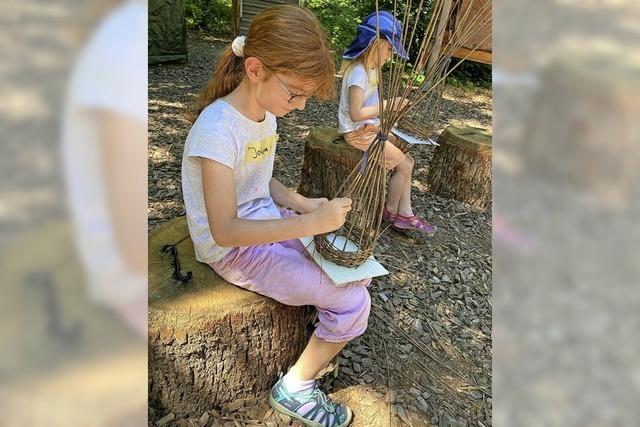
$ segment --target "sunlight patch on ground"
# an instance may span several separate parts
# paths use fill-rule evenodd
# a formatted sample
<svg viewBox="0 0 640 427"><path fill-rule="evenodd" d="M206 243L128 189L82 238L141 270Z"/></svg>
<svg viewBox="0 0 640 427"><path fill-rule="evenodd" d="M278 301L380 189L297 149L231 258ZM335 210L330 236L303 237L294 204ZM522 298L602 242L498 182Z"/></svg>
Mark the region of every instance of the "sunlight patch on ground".
<svg viewBox="0 0 640 427"><path fill-rule="evenodd" d="M24 87L10 87L6 86L0 89L0 97L4 100L0 104L0 117L12 122L19 122L27 120L44 120L48 118L50 113L45 100L42 95L32 88Z"/></svg>
<svg viewBox="0 0 640 427"><path fill-rule="evenodd" d="M420 191L421 192L427 192L428 190L428 186L427 184L415 179L411 181L413 182L412 183L413 187Z"/></svg>
<svg viewBox="0 0 640 427"><path fill-rule="evenodd" d="M481 128L485 128L481 121L475 119L469 118L467 118L463 120L453 120L451 121L451 125L456 126L461 126L459 127L468 126Z"/></svg>
<svg viewBox="0 0 640 427"><path fill-rule="evenodd" d="M152 106L172 107L179 108L185 108L185 107L184 103L178 101L174 102L167 101L163 100L153 99L149 101L149 105Z"/></svg>
<svg viewBox="0 0 640 427"><path fill-rule="evenodd" d="M345 388L331 394L332 398L342 403L346 403L354 412L354 418L351 427L383 427L407 425L397 415L397 408L389 402L389 396L398 393L387 393L386 396L374 390L367 386L358 385ZM410 420L411 424L416 427L428 425L423 415L400 409L403 413L404 418Z"/></svg>

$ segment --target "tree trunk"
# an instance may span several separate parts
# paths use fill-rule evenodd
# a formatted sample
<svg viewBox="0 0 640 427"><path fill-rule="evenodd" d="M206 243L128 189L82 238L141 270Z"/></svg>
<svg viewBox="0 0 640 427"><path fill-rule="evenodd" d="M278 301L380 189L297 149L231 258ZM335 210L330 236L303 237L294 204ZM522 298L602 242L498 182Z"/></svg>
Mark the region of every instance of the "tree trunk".
<svg viewBox="0 0 640 427"><path fill-rule="evenodd" d="M362 158L363 152L347 144L335 128L316 128L311 130L305 144L304 158L300 185L297 192L307 197L326 197L330 199L334 198L348 176Z"/></svg>
<svg viewBox="0 0 640 427"><path fill-rule="evenodd" d="M492 195L492 141L491 134L482 129L468 126L460 127L449 126L441 135L438 141L440 146L436 148L430 167L428 178L431 193L465 202L473 207L484 210L491 205Z"/></svg>
<svg viewBox="0 0 640 427"><path fill-rule="evenodd" d="M226 403L267 393L281 372L285 372L294 363L309 338L308 326L311 312L308 307L290 307L232 285L220 278L211 267L195 260L193 244L189 236L185 217L181 217L168 222L151 233L149 239L149 354L150 402L158 409L174 412L176 416L197 415ZM175 272L175 257L171 250L166 251L166 245L175 245L180 268ZM187 278L191 272L190 279L182 281L177 277Z"/></svg>
<svg viewBox="0 0 640 427"><path fill-rule="evenodd" d="M520 155L524 161L526 177L573 189L590 195L593 202L604 208L618 209L640 196L640 170L638 166L640 149L640 81L636 66L627 61L614 61L608 54L589 59L573 55L558 59L549 65L540 76L540 86L531 104L530 114L524 126L523 139L526 143L521 148ZM594 63L603 64L594 68Z"/></svg>

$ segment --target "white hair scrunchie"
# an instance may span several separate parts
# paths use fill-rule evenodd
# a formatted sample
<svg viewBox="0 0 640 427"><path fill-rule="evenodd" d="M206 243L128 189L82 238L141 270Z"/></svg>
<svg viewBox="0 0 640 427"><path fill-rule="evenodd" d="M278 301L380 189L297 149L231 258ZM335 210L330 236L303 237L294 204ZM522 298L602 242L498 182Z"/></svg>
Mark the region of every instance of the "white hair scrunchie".
<svg viewBox="0 0 640 427"><path fill-rule="evenodd" d="M244 57L244 48L246 41L246 36L239 36L234 39L232 43L232 49L234 53L237 57Z"/></svg>

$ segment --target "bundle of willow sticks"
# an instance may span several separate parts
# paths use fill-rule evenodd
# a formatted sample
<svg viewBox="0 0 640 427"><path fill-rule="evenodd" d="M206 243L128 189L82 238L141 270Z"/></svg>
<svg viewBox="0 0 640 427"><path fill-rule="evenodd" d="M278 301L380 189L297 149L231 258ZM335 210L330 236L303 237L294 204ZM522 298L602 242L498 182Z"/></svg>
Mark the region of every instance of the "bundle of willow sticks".
<svg viewBox="0 0 640 427"><path fill-rule="evenodd" d="M381 66L376 69L379 95L380 131L376 138L338 192L337 196L351 198L353 203L344 225L335 232L315 236L314 241L317 249L324 258L337 264L349 267L357 267L370 257L380 233L382 214L386 196L386 177L384 147L394 126L399 126L403 131L425 138L431 133L438 117L440 93L446 77L477 49L472 47L464 58L453 60L453 54L491 26L492 2L485 0L432 0L423 36L419 40L415 39L420 15L424 14L424 0L420 0L416 7L408 0L402 6L404 17L398 18L398 2L394 0L392 13L402 22L402 34L398 36L408 54L408 59L395 58L383 74ZM491 35L490 30L476 46L485 42ZM385 107L383 102L383 93L388 100ZM353 250L353 245L347 245L349 240L358 248ZM412 58L412 66L408 68L408 61ZM379 12L379 5L376 1L376 12ZM418 17L411 22L411 16ZM377 39L381 36L378 30Z"/></svg>

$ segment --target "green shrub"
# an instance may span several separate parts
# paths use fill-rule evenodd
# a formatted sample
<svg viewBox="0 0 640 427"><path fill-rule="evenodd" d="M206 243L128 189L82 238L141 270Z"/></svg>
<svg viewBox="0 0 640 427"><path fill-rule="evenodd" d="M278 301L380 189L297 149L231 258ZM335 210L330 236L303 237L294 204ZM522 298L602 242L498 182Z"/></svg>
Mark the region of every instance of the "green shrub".
<svg viewBox="0 0 640 427"><path fill-rule="evenodd" d="M341 61L342 54L355 36L357 27L362 18L375 11L376 5L375 0L306 0L303 4L314 12L327 33L338 65ZM202 30L215 35L231 36L232 5L231 0L187 0L186 7L186 16L188 28ZM475 86L491 88L491 66L466 61L455 70L447 80L448 84L459 86ZM413 79L418 85L425 77L417 75L412 71L411 64L416 58L420 42L424 36L425 27L430 13L429 7L432 0L425 0L416 28L412 44L409 51L410 59L406 67L406 80ZM379 0L380 9L393 12L393 0ZM409 22L416 22L418 1L414 0L409 15ZM402 2L398 2L396 14L401 19L407 6ZM454 58L452 64L457 63Z"/></svg>
<svg viewBox="0 0 640 427"><path fill-rule="evenodd" d="M491 65L484 64L470 61L465 61L451 73L447 79L447 84L454 86L465 88L469 88L478 87L488 89L492 88L492 69ZM451 62L452 66L456 64L458 60L454 58Z"/></svg>
<svg viewBox="0 0 640 427"><path fill-rule="evenodd" d="M232 9L232 4L231 0L187 0L185 8L187 27L190 29L202 30L215 35L231 35Z"/></svg>
<svg viewBox="0 0 640 427"><path fill-rule="evenodd" d="M327 32L335 54L338 60L355 36L357 26L365 16L375 11L376 7L376 0L307 0L304 5L314 12ZM426 5L430 4L432 0L426 0L419 20L414 39L421 40L423 33L428 11ZM393 0L383 0L379 2L380 10L393 11ZM417 2L415 2L410 13L409 21L414 23L417 13ZM406 5L397 3L397 16L403 15ZM414 52L417 52L417 47L413 47Z"/></svg>
<svg viewBox="0 0 640 427"><path fill-rule="evenodd" d="M342 54L355 36L357 27L362 18L375 11L376 5L375 0L309 0L305 2L305 6L313 10L328 34L337 62L340 63ZM413 1L409 15L408 22L413 23L418 19L414 35L409 51L410 59L405 68L405 81L413 81L419 85L424 81L424 76L415 74L412 69L412 64L415 60L419 49L419 44L423 39L430 12L431 0L425 0L422 9L418 18L418 1ZM476 87L491 88L491 66L468 61L464 61L447 79L447 83L462 87ZM393 0L379 0L379 9L393 12ZM399 1L396 5L396 15L402 20L407 6ZM454 58L450 63L454 64L458 61ZM413 31L413 26L410 26L409 32Z"/></svg>

